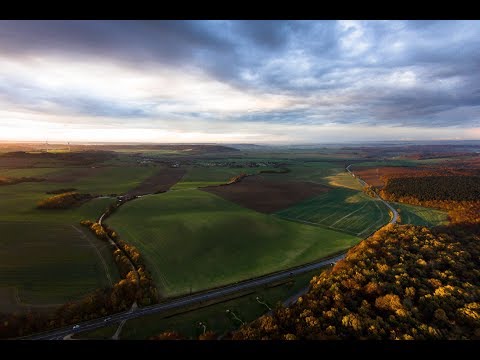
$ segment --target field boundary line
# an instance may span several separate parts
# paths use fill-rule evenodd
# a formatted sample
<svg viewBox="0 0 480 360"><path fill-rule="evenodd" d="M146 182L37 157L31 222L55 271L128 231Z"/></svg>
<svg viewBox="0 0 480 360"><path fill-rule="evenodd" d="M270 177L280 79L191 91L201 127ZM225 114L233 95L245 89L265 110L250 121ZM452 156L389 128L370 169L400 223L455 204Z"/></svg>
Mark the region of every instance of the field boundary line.
<svg viewBox="0 0 480 360"><path fill-rule="evenodd" d="M34 304L26 303L22 301L19 295L19 291L18 286L14 286L14 298L18 306L26 308L42 308L57 307L63 305L63 303L38 304Z"/></svg>
<svg viewBox="0 0 480 360"><path fill-rule="evenodd" d="M343 234L350 235L355 237L359 237L354 233L346 230L333 227L320 223L309 222L309 221L284 216L275 214L271 214L271 216L274 216L280 219L300 223L302 223L315 226L327 230Z"/></svg>
<svg viewBox="0 0 480 360"><path fill-rule="evenodd" d="M369 203L367 201L364 205L348 214L338 220L329 226L333 227L336 223L337 223L352 215L353 214L362 209Z"/></svg>
<svg viewBox="0 0 480 360"><path fill-rule="evenodd" d="M14 286L14 298L17 304L20 305L24 305L21 300L19 294L18 286Z"/></svg>
<svg viewBox="0 0 480 360"><path fill-rule="evenodd" d="M359 236L364 233L368 233L367 230L368 232L371 228L375 228L379 222L383 223L383 215L384 213L378 205L377 201L374 202L377 208L380 212L380 218L372 224L358 233L356 234ZM382 226L384 226L383 224Z"/></svg>
<svg viewBox="0 0 480 360"><path fill-rule="evenodd" d="M74 225L72 223L72 228L76 230L79 234L81 234L84 239L85 237L90 244L90 246L94 248L103 265L108 282L109 280L110 286L113 286L113 282L111 276L108 266L105 260L100 251L95 245L88 237L88 236Z"/></svg>

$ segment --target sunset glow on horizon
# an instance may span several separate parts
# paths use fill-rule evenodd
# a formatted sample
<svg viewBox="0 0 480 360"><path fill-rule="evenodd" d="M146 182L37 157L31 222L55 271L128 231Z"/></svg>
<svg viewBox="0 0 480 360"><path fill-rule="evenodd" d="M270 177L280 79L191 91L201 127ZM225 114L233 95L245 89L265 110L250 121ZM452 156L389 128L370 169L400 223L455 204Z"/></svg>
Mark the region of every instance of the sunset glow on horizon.
<svg viewBox="0 0 480 360"><path fill-rule="evenodd" d="M0 140L14 141L183 142L250 143L310 143L391 140L480 139L480 75L477 70L480 59L480 21L118 21L0 21Z"/></svg>

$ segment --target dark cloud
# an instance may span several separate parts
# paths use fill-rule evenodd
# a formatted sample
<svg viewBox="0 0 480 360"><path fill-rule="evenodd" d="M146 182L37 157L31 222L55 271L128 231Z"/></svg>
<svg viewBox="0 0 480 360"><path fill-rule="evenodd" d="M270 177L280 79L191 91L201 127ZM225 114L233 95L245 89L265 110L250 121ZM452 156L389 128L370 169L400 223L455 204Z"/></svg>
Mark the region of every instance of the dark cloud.
<svg viewBox="0 0 480 360"><path fill-rule="evenodd" d="M428 127L437 126L478 126L480 115L480 21L369 21L344 23L331 21L0 21L0 40L1 56L14 58L52 55L87 61L102 60L148 70L157 67L169 67L186 71L200 71L217 80L252 94L282 94L297 99L297 108L239 114L232 118L244 121L284 124L367 123ZM126 118L152 116L154 104L132 104L131 106L89 96L75 96L42 95L35 97L24 85L13 88L0 78L0 97L33 108L43 108L46 101L85 115ZM209 112L197 112L186 109L183 114L190 118L200 118ZM179 116L183 115L177 111L171 115Z"/></svg>
<svg viewBox="0 0 480 360"><path fill-rule="evenodd" d="M289 38L289 28L295 24L290 21L269 21L253 20L251 21L237 21L233 23L235 33L248 39L248 41L259 46L271 51L281 49L285 47Z"/></svg>
<svg viewBox="0 0 480 360"><path fill-rule="evenodd" d="M0 44L3 53L19 54L27 56L52 53L85 58L103 57L115 62L124 61L140 63L148 62L159 63L169 63L184 62L191 58L194 51L198 48L208 48L214 51L224 51L233 46L219 36L212 32L202 22L175 21L6 21L0 21Z"/></svg>

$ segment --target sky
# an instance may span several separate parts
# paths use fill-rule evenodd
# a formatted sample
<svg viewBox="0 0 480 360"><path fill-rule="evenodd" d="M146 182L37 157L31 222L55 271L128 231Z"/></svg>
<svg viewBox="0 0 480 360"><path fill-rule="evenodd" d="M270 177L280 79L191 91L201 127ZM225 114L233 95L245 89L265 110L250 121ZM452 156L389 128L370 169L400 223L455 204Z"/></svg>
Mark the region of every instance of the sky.
<svg viewBox="0 0 480 360"><path fill-rule="evenodd" d="M0 140L189 143L269 143L288 144L399 140L431 140L480 139L480 21L159 21L0 21Z"/></svg>

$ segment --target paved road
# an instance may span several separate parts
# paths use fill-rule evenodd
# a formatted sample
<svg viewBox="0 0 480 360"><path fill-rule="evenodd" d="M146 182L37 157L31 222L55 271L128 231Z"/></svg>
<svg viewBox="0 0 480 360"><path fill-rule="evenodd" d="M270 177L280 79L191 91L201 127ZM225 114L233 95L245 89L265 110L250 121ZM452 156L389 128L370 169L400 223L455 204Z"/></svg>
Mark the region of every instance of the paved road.
<svg viewBox="0 0 480 360"><path fill-rule="evenodd" d="M345 253L340 255L280 272L275 273L241 282L204 292L190 295L158 304L128 311L78 324L80 326L74 330L72 326L22 338L22 339L39 340L60 340L69 335L92 330L103 327L112 325L123 321L145 316L151 314L179 308L225 297L225 296L288 279L293 276L299 275L337 262L345 257Z"/></svg>
<svg viewBox="0 0 480 360"><path fill-rule="evenodd" d="M377 193L376 196L376 197L384 203L389 209L392 213L393 215L391 220L390 221L391 224L395 224L397 222L399 215L397 211L387 202L381 198ZM360 178L356 176L355 175L356 178L362 186L366 186L368 185L365 181ZM351 164L347 166L346 169L352 176L354 175L350 168L353 165Z"/></svg>
<svg viewBox="0 0 480 360"><path fill-rule="evenodd" d="M133 308L128 311L78 324L78 328L74 329L70 326L64 328L22 338L22 339L39 340L61 340L74 334L86 331L91 331L103 327L108 326L151 314L166 311L217 299L236 293L288 279L293 276L299 275L337 262L345 257L345 253L340 255L287 270L229 285L200 293L190 295L142 308ZM398 218L398 213L390 204L377 195L377 197L392 211L393 215L390 223L395 224ZM362 186L367 185L361 178L356 177ZM352 176L353 174L350 170L351 164L345 168ZM103 220L105 214L102 214L99 223Z"/></svg>
<svg viewBox="0 0 480 360"><path fill-rule="evenodd" d="M283 304L285 306L289 306L293 304L297 301L299 297L307 293L309 289L309 285L301 290L284 301ZM392 211L393 215L392 220L391 218L390 223L395 224L398 219L398 213L389 203L385 201L377 194L377 198L378 198ZM356 176L356 178L362 186L366 186L367 184L366 182ZM352 176L353 174L350 168L353 165L351 164L345 168Z"/></svg>

